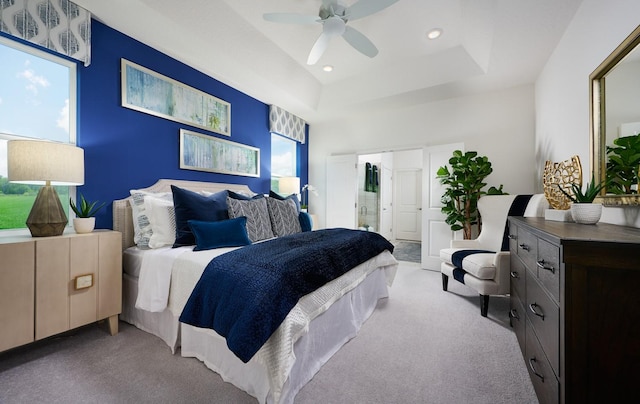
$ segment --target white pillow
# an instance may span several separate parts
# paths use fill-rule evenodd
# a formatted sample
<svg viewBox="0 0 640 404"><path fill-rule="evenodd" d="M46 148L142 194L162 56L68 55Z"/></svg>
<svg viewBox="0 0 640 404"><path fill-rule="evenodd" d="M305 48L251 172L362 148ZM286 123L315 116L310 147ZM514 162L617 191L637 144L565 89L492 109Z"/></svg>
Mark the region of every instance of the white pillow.
<svg viewBox="0 0 640 404"><path fill-rule="evenodd" d="M176 227L175 212L173 200L168 200L161 197L155 197L150 195L145 197L144 205L151 225L152 231L148 244L149 248L157 248L169 245L170 246L174 244L176 235Z"/></svg>
<svg viewBox="0 0 640 404"><path fill-rule="evenodd" d="M144 202L146 196L152 196L172 201L172 192L152 193L147 191L135 190L130 190L131 198L130 202L132 209L132 215L134 230L134 241L138 247L142 247L145 248L149 246L149 240L153 232L146 210Z"/></svg>

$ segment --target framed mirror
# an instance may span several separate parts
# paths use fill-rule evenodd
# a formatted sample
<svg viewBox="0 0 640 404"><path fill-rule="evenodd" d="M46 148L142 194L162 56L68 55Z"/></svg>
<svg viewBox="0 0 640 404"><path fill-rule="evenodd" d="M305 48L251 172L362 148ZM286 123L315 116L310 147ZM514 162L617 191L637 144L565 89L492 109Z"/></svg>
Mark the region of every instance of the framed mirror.
<svg viewBox="0 0 640 404"><path fill-rule="evenodd" d="M616 164L609 164L609 172L607 172L608 163L615 162L607 154L608 147L617 146L614 142L621 143L620 138L625 138L625 141L640 139L640 70L640 25L602 62L590 76L591 160L591 165L596 182L603 182L606 178L618 175ZM622 187L618 186L603 190L597 200L607 206L640 205L640 197L638 190L637 178L640 170L640 164L636 164L633 173L635 184Z"/></svg>

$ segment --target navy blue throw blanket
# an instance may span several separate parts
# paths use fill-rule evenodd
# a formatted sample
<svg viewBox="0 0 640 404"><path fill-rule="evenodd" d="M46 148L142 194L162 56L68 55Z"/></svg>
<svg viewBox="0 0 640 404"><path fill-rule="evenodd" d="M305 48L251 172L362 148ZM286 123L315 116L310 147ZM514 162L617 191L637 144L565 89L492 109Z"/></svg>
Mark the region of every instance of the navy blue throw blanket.
<svg viewBox="0 0 640 404"><path fill-rule="evenodd" d="M451 257L452 263L454 267L453 273L454 279L464 284L464 275L466 272L462 268L462 261L468 256L473 254L484 253L494 253L494 251L483 250L469 249L464 250L459 250L454 252Z"/></svg>
<svg viewBox="0 0 640 404"><path fill-rule="evenodd" d="M393 245L377 233L345 229L324 229L316 231L300 233L246 246L214 258L207 266L192 293L180 317L180 321L198 327L212 329L225 338L231 351L244 362L248 362L278 327L300 298L314 291L328 282L337 278L356 266L386 250L393 252Z"/></svg>

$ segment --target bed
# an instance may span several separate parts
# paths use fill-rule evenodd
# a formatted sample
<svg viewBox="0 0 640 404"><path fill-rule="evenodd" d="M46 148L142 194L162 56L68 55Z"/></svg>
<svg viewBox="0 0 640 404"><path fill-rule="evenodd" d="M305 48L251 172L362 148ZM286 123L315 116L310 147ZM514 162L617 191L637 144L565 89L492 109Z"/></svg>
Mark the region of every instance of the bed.
<svg viewBox="0 0 640 404"><path fill-rule="evenodd" d="M253 396L261 403L292 403L297 393L315 374L345 343L356 335L361 326L373 312L379 299L388 297L388 287L392 284L398 263L388 250L383 251L309 294L302 297L271 336L246 363L230 350L225 339L211 329L192 326L179 321L182 312L206 267L212 258L247 247L226 247L196 251L191 245L174 248L170 245L153 244L153 248L141 248L133 238L141 229L134 229L134 192L131 196L113 202L113 228L123 233L123 309L120 319L162 339L175 354L178 350L183 357L196 357L227 381ZM167 195L171 193L172 186L206 195L217 194L223 191L249 198L256 195L245 185L161 179L150 187L136 190L136 197L143 193L148 203L153 200L153 210L148 212L150 221L158 220L158 211L170 216L171 204ZM269 239L252 244L270 243ZM155 199L165 197L164 202Z"/></svg>

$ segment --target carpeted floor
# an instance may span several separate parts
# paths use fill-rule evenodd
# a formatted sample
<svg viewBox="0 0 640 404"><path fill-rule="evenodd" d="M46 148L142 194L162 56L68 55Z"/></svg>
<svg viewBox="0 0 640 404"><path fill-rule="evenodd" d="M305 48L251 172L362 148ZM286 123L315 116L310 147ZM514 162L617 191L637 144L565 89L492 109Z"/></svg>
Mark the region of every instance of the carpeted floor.
<svg viewBox="0 0 640 404"><path fill-rule="evenodd" d="M399 261L403 261L421 263L421 242L405 241L396 241L394 244L394 251L393 256Z"/></svg>
<svg viewBox="0 0 640 404"><path fill-rule="evenodd" d="M448 293L441 290L440 273L421 269L417 264L401 262L388 299L381 300L376 310L354 339L350 341L330 359L296 397L295 404L339 403L433 403L537 403L531 382L515 336L508 322L508 297L491 297L488 318L480 317L478 296L474 292L457 282L450 283ZM121 322L119 334L110 337L101 327L92 325L67 334L0 354L0 403L235 403L256 403L255 399L227 383L197 360L173 355L160 339Z"/></svg>

